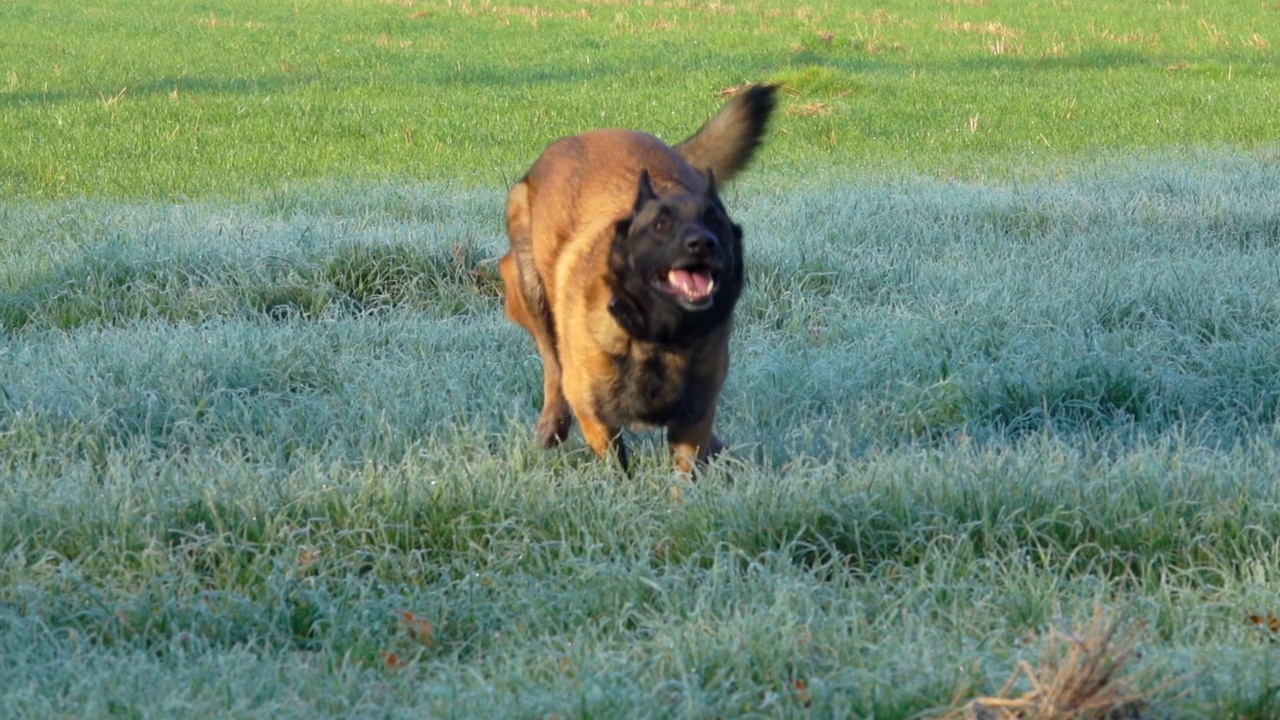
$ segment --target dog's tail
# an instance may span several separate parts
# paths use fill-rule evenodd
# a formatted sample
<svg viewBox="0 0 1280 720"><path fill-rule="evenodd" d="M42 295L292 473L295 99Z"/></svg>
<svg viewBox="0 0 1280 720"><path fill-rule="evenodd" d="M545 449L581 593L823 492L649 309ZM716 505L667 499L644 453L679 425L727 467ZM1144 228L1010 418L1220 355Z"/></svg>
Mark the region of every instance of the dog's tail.
<svg viewBox="0 0 1280 720"><path fill-rule="evenodd" d="M776 85L756 85L735 97L691 136L674 147L685 161L698 170L711 170L717 183L727 182L747 165L760 142L775 104Z"/></svg>

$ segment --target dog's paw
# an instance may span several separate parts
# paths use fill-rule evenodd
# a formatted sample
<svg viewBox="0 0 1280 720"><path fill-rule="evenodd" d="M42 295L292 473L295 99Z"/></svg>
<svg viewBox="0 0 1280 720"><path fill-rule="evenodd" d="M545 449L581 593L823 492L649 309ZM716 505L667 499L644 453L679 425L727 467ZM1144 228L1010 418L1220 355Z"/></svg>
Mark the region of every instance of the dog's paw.
<svg viewBox="0 0 1280 720"><path fill-rule="evenodd" d="M686 475L695 474L709 463L714 458L727 450L727 445L718 438L712 434L705 448L688 446L683 444L672 444L671 449L673 463L678 473Z"/></svg>
<svg viewBox="0 0 1280 720"><path fill-rule="evenodd" d="M541 414L536 425L536 433L539 444L545 448L553 447L561 443L567 438L572 422L572 416L568 413L559 413L554 412Z"/></svg>

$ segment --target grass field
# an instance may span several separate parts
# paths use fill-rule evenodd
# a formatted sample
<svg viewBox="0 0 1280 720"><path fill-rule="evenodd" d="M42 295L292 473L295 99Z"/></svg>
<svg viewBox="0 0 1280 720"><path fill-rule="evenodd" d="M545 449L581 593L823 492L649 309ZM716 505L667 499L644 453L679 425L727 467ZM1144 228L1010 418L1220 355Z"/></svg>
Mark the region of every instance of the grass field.
<svg viewBox="0 0 1280 720"><path fill-rule="evenodd" d="M1280 76L1272 43L1280 42L1280 9L1262 0L1019 3L1016 7L989 0L899 0L882 4L657 0L639 1L321 0L263 3L235 0L196 4L117 0L76 3L30 0L0 7L0 128L0 197L228 197L310 181L431 179L492 188L515 179L540 148L556 137L603 125L640 128L670 139L684 136L717 107L716 91L748 81L784 81L792 94L757 170L777 182L818 173L850 181L870 171L970 178L1052 170L1064 155L1106 159L1118 151L1183 149L1196 146L1271 147L1280 130Z"/></svg>
<svg viewBox="0 0 1280 720"><path fill-rule="evenodd" d="M1137 650L1121 670L1149 701L1137 717L1280 717L1280 470L1280 149L1275 111L1280 10L1269 3L1099 3L897 2L851 9L836 3L535 2L57 3L47 0L0 7L0 329L0 717L932 717L997 692L1024 659L1036 665L1059 633L1086 627L1099 609ZM747 235L749 288L740 306L721 426L734 451L696 483L672 474L657 437L635 437L637 472L628 480L594 460L575 435L563 450L541 451L531 438L541 376L532 343L501 317L497 274L504 190L550 138L589 127L621 124L680 139L720 104L716 91L751 79L784 82L789 92L758 163L724 196Z"/></svg>

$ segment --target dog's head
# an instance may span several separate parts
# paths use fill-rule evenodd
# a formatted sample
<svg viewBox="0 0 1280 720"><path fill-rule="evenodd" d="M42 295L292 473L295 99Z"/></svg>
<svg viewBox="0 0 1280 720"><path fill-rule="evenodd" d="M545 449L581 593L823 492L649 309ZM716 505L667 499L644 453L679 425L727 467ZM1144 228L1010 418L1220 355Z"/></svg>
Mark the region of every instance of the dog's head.
<svg viewBox="0 0 1280 720"><path fill-rule="evenodd" d="M704 191L660 197L653 191L647 170L640 172L635 203L630 215L617 223L609 261L614 293L609 309L621 326L636 338L666 344L681 344L694 340L729 319L744 282L740 228L730 220L709 174Z"/></svg>

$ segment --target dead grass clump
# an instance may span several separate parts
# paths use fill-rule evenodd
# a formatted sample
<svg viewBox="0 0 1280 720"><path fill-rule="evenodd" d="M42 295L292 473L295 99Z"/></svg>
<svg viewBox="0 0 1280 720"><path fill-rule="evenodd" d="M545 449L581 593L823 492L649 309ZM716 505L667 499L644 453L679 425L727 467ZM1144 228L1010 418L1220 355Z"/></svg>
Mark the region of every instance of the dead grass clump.
<svg viewBox="0 0 1280 720"><path fill-rule="evenodd" d="M821 102L812 102L799 105L789 105L786 111L790 116L807 117L813 117L829 115L832 111L829 105Z"/></svg>
<svg viewBox="0 0 1280 720"><path fill-rule="evenodd" d="M723 99L733 97L742 93L754 86L756 83L747 82L730 86L722 89L716 92L715 97Z"/></svg>
<svg viewBox="0 0 1280 720"><path fill-rule="evenodd" d="M407 49L413 44L410 40L397 40L392 38L385 32L381 32L374 42L379 48L392 48Z"/></svg>
<svg viewBox="0 0 1280 720"><path fill-rule="evenodd" d="M961 22L944 15L943 19L939 26L942 30L958 34L975 34L993 36L1005 40L1012 40L1020 38L1026 33L1022 30L1005 25L999 22L972 23L967 21Z"/></svg>
<svg viewBox="0 0 1280 720"><path fill-rule="evenodd" d="M962 708L943 716L942 720L1113 720L1141 720L1150 717L1150 698L1160 688L1155 688L1150 669L1131 674L1125 665L1136 656L1136 640L1131 633L1120 633L1120 621L1107 617L1099 607L1088 626L1075 632L1055 628L1050 630L1041 662L1034 668L1023 660L997 696L976 698ZM1023 695L1010 697L1021 679L1031 688Z"/></svg>

